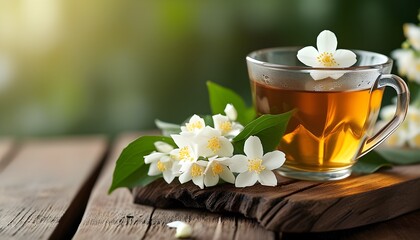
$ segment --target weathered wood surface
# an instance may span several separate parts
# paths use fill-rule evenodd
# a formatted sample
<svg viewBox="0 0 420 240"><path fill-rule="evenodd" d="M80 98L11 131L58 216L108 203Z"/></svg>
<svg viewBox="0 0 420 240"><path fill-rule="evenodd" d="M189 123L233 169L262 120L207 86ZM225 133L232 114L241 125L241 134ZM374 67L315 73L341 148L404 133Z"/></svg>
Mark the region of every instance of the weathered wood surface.
<svg viewBox="0 0 420 240"><path fill-rule="evenodd" d="M362 176L353 176L345 180L334 182L325 182L295 181L278 176L279 186L275 187L266 187L259 185L248 188L238 189L229 184L222 185L202 190L191 183L181 185L176 181L169 185L162 180L156 181L148 186L134 189L135 202L165 208L184 206L198 208L203 208L213 212L223 212L238 213L250 218L256 219L262 226L269 230L281 232L315 232L332 231L357 227L390 219L420 208L420 164L411 166L400 166L374 174Z"/></svg>
<svg viewBox="0 0 420 240"><path fill-rule="evenodd" d="M23 143L14 157L0 174L0 239L53 239L66 237L73 226L78 213L83 213L84 207L79 192L85 190L84 186L102 160L102 156L106 149L106 140L102 137L68 137L61 139L29 140Z"/></svg>
<svg viewBox="0 0 420 240"><path fill-rule="evenodd" d="M0 173L0 239L88 239L173 239L176 231L165 226L168 222L176 220L186 221L193 226L193 238L198 240L203 239L224 239L237 240L256 239L273 240L290 239L341 239L345 240L356 239L417 239L420 235L420 210L384 222L351 229L330 232L314 233L297 233L275 232L264 229L254 220L226 212L214 213L202 209L178 208L163 209L133 203L132 195L125 189L119 189L107 196L115 162L122 148L140 134L128 134L120 138L112 147L108 160L97 181L98 166L100 167L108 146L105 139L100 137L64 137L60 139L36 139L21 142L17 145L11 140L0 141L0 163L5 158L7 163ZM303 198L322 187L326 194L314 195L321 200L331 195L331 185L317 182L302 182L281 178L282 189L287 191L276 193L287 198L295 197ZM345 195L355 191L342 185L340 194ZM393 175L396 179L408 177L412 172L408 170L399 176ZM243 209L252 209L256 213L265 209L258 209L243 205ZM264 194L265 189L260 189L252 197ZM379 205L386 199L371 199ZM399 191L394 196L405 197ZM372 188L383 183L369 184ZM92 185L96 180L96 185L92 192ZM235 201L244 201L238 196ZM85 207L90 194L89 205ZM380 174L390 174L388 170ZM416 198L411 194L406 197ZM358 187L366 187L364 183Z"/></svg>
<svg viewBox="0 0 420 240"><path fill-rule="evenodd" d="M161 209L152 207L145 205L134 204L131 193L126 189L117 189L110 195L107 194L108 189L111 184L113 169L120 152L128 143L138 137L138 134L129 134L120 137L114 145L112 152L93 190L84 215L76 233L73 239L172 239L175 233L175 229L171 229L165 224L177 220L189 222L193 227L193 237L196 239L256 239L263 236L266 240L275 239L275 233L264 229L254 221L230 215L224 215L191 209Z"/></svg>

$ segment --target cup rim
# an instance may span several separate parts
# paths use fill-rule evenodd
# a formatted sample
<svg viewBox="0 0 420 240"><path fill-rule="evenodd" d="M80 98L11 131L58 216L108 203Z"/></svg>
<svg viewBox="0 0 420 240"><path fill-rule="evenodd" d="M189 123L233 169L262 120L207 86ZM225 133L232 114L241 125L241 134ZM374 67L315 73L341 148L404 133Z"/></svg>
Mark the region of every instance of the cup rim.
<svg viewBox="0 0 420 240"><path fill-rule="evenodd" d="M383 54L378 53L369 51L361 50L356 50L352 49L350 50L354 52L360 54L367 54L376 55L387 60L383 63L367 65L359 66L352 66L344 68L319 67L301 66L289 65L285 65L267 62L255 59L255 56L258 54L277 51L298 51L303 47L294 46L296 47L280 47L266 48L258 50L253 51L246 56L246 60L251 63L262 66L272 68L286 70L304 70L302 71L311 70L324 71L328 70L328 71L359 70L365 70L380 69L392 65L393 61L391 58Z"/></svg>

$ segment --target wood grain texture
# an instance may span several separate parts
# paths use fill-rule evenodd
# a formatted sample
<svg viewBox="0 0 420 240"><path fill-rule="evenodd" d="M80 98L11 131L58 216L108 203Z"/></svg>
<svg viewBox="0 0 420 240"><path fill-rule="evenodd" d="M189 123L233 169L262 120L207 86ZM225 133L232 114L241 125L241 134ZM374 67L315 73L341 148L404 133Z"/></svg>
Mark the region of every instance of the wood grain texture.
<svg viewBox="0 0 420 240"><path fill-rule="evenodd" d="M73 239L173 239L176 231L166 226L167 223L174 221L184 221L192 225L193 229L193 239L257 239L262 235L268 240L275 240L275 233L266 230L254 221L228 214L222 215L200 210L180 208L162 209L151 207L146 205L134 204L131 193L126 189L117 189L110 195L106 194L111 183L113 170L117 159L122 149L130 142L139 136L139 134L128 134L120 137L114 145L112 152L94 188L84 216Z"/></svg>
<svg viewBox="0 0 420 240"><path fill-rule="evenodd" d="M246 217L255 219L266 229L279 232L315 232L332 231L357 227L394 218L403 214L420 208L420 164L411 166L400 166L373 174L362 176L352 176L344 180L333 182L316 182L291 180L278 176L279 186L275 187L264 187L259 185L248 188L239 189L227 184L201 190L190 182L182 185L176 182L169 185L162 180L158 180L143 188L139 187L133 190L135 202L141 204L146 204L159 207L177 207L181 206L203 208L213 212L222 212L239 213Z"/></svg>
<svg viewBox="0 0 420 240"><path fill-rule="evenodd" d="M68 137L60 139L36 139L24 141L13 159L0 174L0 239L47 239L53 236L60 238L64 237L65 231L68 226L64 226L70 219L62 216L73 216L73 212L68 213L71 205L78 205L74 200L86 181L101 161L106 148L106 139L102 137ZM84 211L81 205L76 211Z"/></svg>
<svg viewBox="0 0 420 240"><path fill-rule="evenodd" d="M361 240L370 240L374 239L389 240L414 240L419 239L420 233L420 228L418 227L420 224L420 210L406 214L397 218L379 223L346 230L317 233L285 233L281 236L283 240L298 240L302 239L321 240L350 240L354 239Z"/></svg>
<svg viewBox="0 0 420 240"><path fill-rule="evenodd" d="M114 145L110 155L92 191L85 213L73 239L141 239L145 234L149 226L150 219L154 208L149 206L136 205L132 203L132 197L130 192L126 189L117 189L110 196L107 193L112 181L112 175L116 160L124 147L133 140L138 137L138 134L127 134L119 138Z"/></svg>

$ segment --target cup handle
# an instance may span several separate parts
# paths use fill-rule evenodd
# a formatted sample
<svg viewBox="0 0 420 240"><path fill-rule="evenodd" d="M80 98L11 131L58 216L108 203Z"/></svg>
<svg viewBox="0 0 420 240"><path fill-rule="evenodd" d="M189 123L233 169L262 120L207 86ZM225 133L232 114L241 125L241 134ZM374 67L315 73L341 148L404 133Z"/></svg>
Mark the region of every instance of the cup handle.
<svg viewBox="0 0 420 240"><path fill-rule="evenodd" d="M381 143L393 133L400 125L404 120L406 116L408 108L409 102L409 93L408 88L404 80L397 76L392 74L384 74L379 77L372 89L382 88L388 86L393 88L397 93L397 106L396 111L393 118L382 128L372 137L366 140L360 152L356 158L359 158L375 148L375 147Z"/></svg>

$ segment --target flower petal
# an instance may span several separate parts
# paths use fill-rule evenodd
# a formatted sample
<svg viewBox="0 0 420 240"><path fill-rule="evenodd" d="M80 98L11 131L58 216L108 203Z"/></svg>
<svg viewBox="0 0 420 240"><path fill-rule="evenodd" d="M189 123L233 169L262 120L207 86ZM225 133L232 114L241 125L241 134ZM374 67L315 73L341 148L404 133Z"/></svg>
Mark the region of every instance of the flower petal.
<svg viewBox="0 0 420 240"><path fill-rule="evenodd" d="M148 175L151 176L155 176L161 174L161 170L160 172L159 169L157 167L157 162L155 162L151 163L151 164L148 171Z"/></svg>
<svg viewBox="0 0 420 240"><path fill-rule="evenodd" d="M336 35L332 32L328 30L324 30L318 35L317 40L317 48L319 53L327 52L334 53L337 47L337 40Z"/></svg>
<svg viewBox="0 0 420 240"><path fill-rule="evenodd" d="M227 167L222 165L223 171L219 174L220 178L222 178L225 182L232 183L232 185L235 181L235 176L233 174Z"/></svg>
<svg viewBox="0 0 420 240"><path fill-rule="evenodd" d="M164 171L163 173L163 177L165 181L169 184L174 180L175 176L171 171Z"/></svg>
<svg viewBox="0 0 420 240"><path fill-rule="evenodd" d="M338 65L338 67L342 68L349 67L353 65L357 62L356 58L356 54L349 50L342 49L338 49L333 55L333 57L337 63Z"/></svg>
<svg viewBox="0 0 420 240"><path fill-rule="evenodd" d="M204 176L204 182L205 186L209 187L214 186L217 184L218 184L219 180L219 175L215 175L210 172L208 173Z"/></svg>
<svg viewBox="0 0 420 240"><path fill-rule="evenodd" d="M242 173L248 170L248 159L246 156L242 155L234 155L229 161L228 159L229 164L229 168L230 168L232 172Z"/></svg>
<svg viewBox="0 0 420 240"><path fill-rule="evenodd" d="M174 141L176 145L180 148L184 147L185 146L192 145L192 139L193 139L190 135L186 135L172 134L171 137Z"/></svg>
<svg viewBox="0 0 420 240"><path fill-rule="evenodd" d="M277 179L275 175L272 171L268 170L263 170L258 176L258 181L262 184L260 185L269 186L276 186L277 184Z"/></svg>
<svg viewBox="0 0 420 240"><path fill-rule="evenodd" d="M263 148L261 142L259 138L255 136L250 136L245 142L244 147L244 151L248 159L252 159L261 158L263 157Z"/></svg>
<svg viewBox="0 0 420 240"><path fill-rule="evenodd" d="M172 228L176 228L181 225L186 224L185 222L179 221L174 221L172 222L167 224L168 227Z"/></svg>
<svg viewBox="0 0 420 240"><path fill-rule="evenodd" d="M218 156L223 157L231 157L233 154L234 149L232 144L228 139L224 137L221 137L219 138L221 147L220 149L217 153Z"/></svg>
<svg viewBox="0 0 420 240"><path fill-rule="evenodd" d="M193 183L198 186L202 189L204 188L204 175L202 175L192 178Z"/></svg>
<svg viewBox="0 0 420 240"><path fill-rule="evenodd" d="M246 171L248 172L240 173L237 177L235 183L235 187L245 187L254 185L256 183L258 179L257 174L250 172Z"/></svg>
<svg viewBox="0 0 420 240"><path fill-rule="evenodd" d="M235 121L237 118L237 112L233 105L231 104L227 104L224 110L224 111L226 115L231 121Z"/></svg>
<svg viewBox="0 0 420 240"><path fill-rule="evenodd" d="M282 152L277 150L268 153L263 156L263 159L262 157L263 163L262 163L266 168L267 170L271 170L276 169L280 167L284 164L285 160L285 154Z"/></svg>
<svg viewBox="0 0 420 240"><path fill-rule="evenodd" d="M179 178L178 178L180 183L182 184L191 180L192 178L190 172L190 170L189 170L187 171L186 171L179 176Z"/></svg>
<svg viewBox="0 0 420 240"><path fill-rule="evenodd" d="M299 50L297 54L297 58L305 65L314 67L316 66L320 66L320 64L317 59L317 57L319 54L317 50L313 47L312 46L308 46Z"/></svg>
<svg viewBox="0 0 420 240"><path fill-rule="evenodd" d="M159 141L158 141L154 143L155 147L156 147L157 151L164 153L168 153L173 150L173 146L165 142Z"/></svg>
<svg viewBox="0 0 420 240"><path fill-rule="evenodd" d="M152 152L151 154L144 156L144 162L147 164L158 161L161 157L165 155L165 154L157 152Z"/></svg>
<svg viewBox="0 0 420 240"><path fill-rule="evenodd" d="M335 73L332 71L325 71L319 70L315 70L310 72L311 77L316 81L324 79L329 77Z"/></svg>

